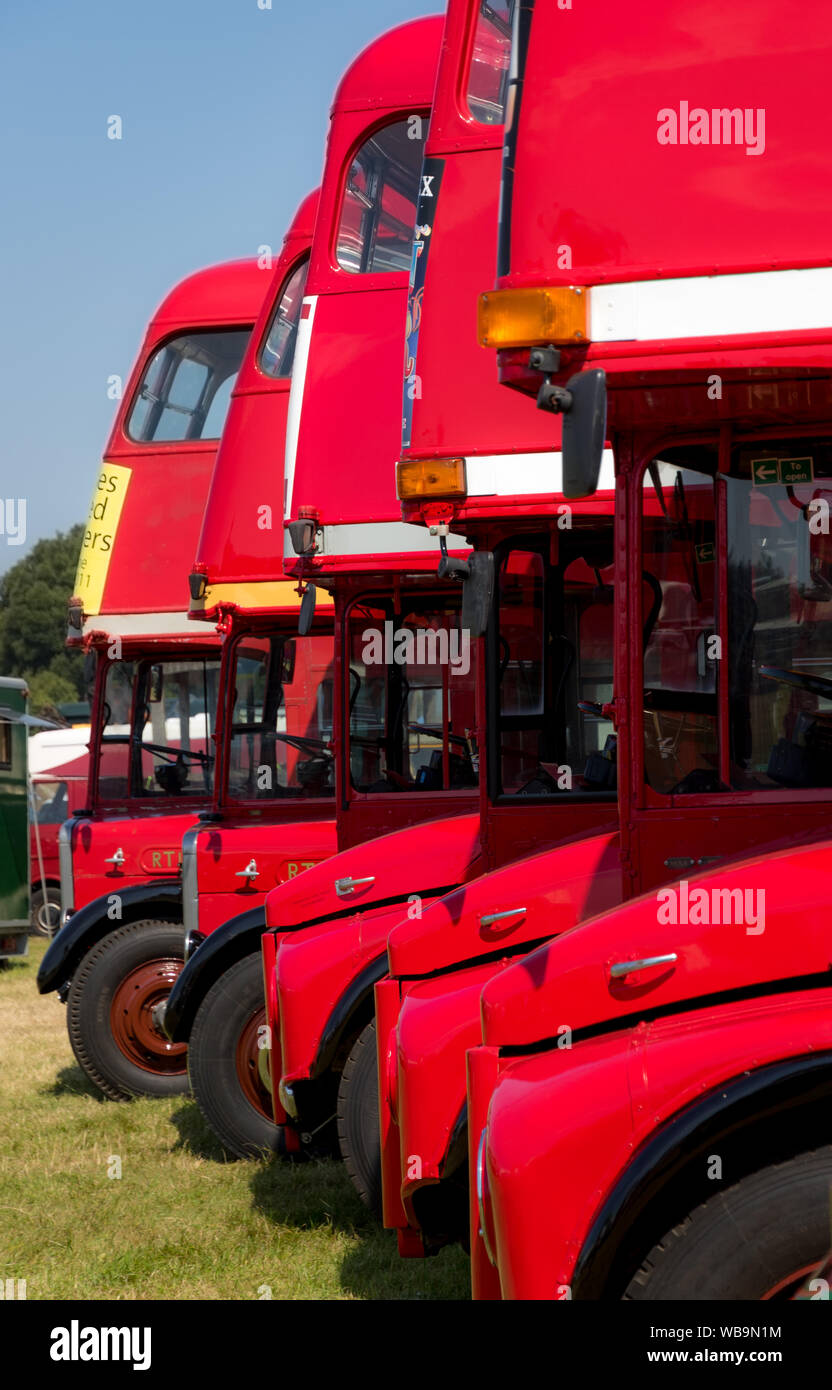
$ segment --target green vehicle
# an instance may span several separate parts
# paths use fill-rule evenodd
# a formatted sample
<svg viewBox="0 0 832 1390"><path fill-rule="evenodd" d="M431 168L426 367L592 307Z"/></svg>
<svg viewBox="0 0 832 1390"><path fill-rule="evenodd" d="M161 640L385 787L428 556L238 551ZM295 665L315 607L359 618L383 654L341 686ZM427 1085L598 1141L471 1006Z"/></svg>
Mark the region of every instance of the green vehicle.
<svg viewBox="0 0 832 1390"><path fill-rule="evenodd" d="M30 911L30 852L27 771L27 750L29 717L26 709L28 690L24 680L0 676L0 958L27 955Z"/></svg>

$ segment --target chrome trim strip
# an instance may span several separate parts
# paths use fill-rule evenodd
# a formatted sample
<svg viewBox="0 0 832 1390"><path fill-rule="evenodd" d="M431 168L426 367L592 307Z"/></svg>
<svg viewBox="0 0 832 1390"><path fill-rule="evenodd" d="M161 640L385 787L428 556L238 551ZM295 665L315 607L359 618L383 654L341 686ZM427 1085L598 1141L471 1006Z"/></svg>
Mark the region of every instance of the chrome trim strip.
<svg viewBox="0 0 832 1390"><path fill-rule="evenodd" d="M729 342L719 345L724 352L731 346L730 339L741 334L770 334L787 330L818 331L829 326L829 302L832 291L832 269L828 266L656 279L592 285L589 290L589 339L594 343L607 342L729 338Z"/></svg>
<svg viewBox="0 0 832 1390"><path fill-rule="evenodd" d="M479 1234L490 1263L495 1266L497 1262L488 1238L484 1207L485 1169L485 1148L487 1140L487 1127L483 1127L479 1141L476 1162L476 1188L478 1211Z"/></svg>
<svg viewBox="0 0 832 1390"><path fill-rule="evenodd" d="M197 841L203 827L199 825L185 831L182 842L182 869L181 874L183 922L185 942L185 958L188 959L188 948L192 933L198 933L199 921Z"/></svg>
<svg viewBox="0 0 832 1390"><path fill-rule="evenodd" d="M72 832L76 823L80 823L78 818L72 816L60 826L58 838L59 854L59 867L61 902L60 926L64 926L68 916L74 909L74 881L72 851Z"/></svg>
<svg viewBox="0 0 832 1390"><path fill-rule="evenodd" d="M289 397L284 455L284 519L290 519L293 507L293 493L297 453L302 416L304 394L315 314L318 298L317 294L303 297L301 315L298 325L292 369L292 378Z"/></svg>
<svg viewBox="0 0 832 1390"><path fill-rule="evenodd" d="M435 551L438 565L440 556L438 539L424 526L401 522L381 523L350 523L323 527L317 534L318 546L317 556L374 555L402 553L422 553ZM467 551L471 548L463 537L449 533L447 540L449 549ZM284 557L293 562L297 560L289 532L284 532Z"/></svg>
<svg viewBox="0 0 832 1390"><path fill-rule="evenodd" d="M172 612L137 614L99 614L85 615L83 635L102 632L108 635L124 637L194 635L204 638L214 636L214 630L205 620L189 620L187 612Z"/></svg>

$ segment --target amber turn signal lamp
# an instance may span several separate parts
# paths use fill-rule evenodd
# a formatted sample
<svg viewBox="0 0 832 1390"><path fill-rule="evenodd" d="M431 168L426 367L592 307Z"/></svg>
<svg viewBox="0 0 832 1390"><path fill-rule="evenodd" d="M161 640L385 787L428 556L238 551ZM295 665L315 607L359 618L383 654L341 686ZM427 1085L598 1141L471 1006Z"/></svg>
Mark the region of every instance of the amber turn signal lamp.
<svg viewBox="0 0 832 1390"><path fill-rule="evenodd" d="M408 459L397 462L397 494L400 500L416 500L432 497L464 497L468 494L464 458L435 459Z"/></svg>
<svg viewBox="0 0 832 1390"><path fill-rule="evenodd" d="M587 341L589 292L580 287L559 287L499 290L481 294L478 306L478 338L483 346L494 348L521 347L550 344L554 345Z"/></svg>

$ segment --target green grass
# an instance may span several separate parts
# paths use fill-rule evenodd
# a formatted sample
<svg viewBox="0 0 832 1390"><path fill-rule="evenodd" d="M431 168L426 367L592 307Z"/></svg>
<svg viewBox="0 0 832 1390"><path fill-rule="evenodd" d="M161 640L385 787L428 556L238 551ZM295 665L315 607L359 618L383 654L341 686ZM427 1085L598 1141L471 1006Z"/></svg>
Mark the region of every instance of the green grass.
<svg viewBox="0 0 832 1390"><path fill-rule="evenodd" d="M400 1260L393 1235L380 1229L356 1197L341 1163L227 1162L192 1100L112 1102L102 1097L75 1063L67 1037L64 1009L54 995L39 997L34 979L45 945L32 940L29 958L0 971L0 1278L26 1279L28 1299L255 1299L270 1295L275 1299L452 1299L468 1297L468 1261L459 1249L448 1249L432 1260ZM107 1177L112 1155L121 1158L121 1179Z"/></svg>

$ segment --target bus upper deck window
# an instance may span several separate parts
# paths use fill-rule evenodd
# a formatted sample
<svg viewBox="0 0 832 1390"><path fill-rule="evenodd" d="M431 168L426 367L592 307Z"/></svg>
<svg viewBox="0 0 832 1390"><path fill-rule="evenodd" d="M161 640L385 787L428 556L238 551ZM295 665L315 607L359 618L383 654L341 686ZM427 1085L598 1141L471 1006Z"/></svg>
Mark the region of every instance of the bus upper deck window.
<svg viewBox="0 0 832 1390"><path fill-rule="evenodd" d="M467 102L470 113L478 122L490 125L502 124L505 116L511 46L512 21L515 0L482 0L474 34L467 88Z"/></svg>
<svg viewBox="0 0 832 1390"><path fill-rule="evenodd" d="M427 117L415 115L380 129L362 145L353 158L347 177L337 236L336 254L338 263L343 269L355 273L410 271L423 152L427 129Z"/></svg>
<svg viewBox="0 0 832 1390"><path fill-rule="evenodd" d="M298 325L308 271L309 262L307 257L293 268L284 284L259 355L259 367L269 377L291 377Z"/></svg>
<svg viewBox="0 0 832 1390"><path fill-rule="evenodd" d="M127 427L129 438L142 443L208 439L218 439L221 435L231 392L249 336L249 329L234 329L214 332L195 332L174 338L159 348L147 365L130 411Z"/></svg>

